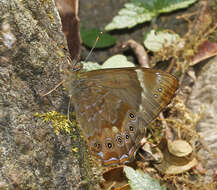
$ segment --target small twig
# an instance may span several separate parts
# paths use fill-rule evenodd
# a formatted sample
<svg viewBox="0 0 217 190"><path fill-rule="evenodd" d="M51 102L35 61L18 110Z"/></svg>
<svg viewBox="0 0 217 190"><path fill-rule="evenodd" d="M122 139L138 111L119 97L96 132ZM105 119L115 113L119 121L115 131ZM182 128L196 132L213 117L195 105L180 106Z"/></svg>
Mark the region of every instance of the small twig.
<svg viewBox="0 0 217 190"><path fill-rule="evenodd" d="M190 21L190 17L194 16L199 14L199 11L196 11L196 12L184 14L176 17L176 19L184 19L188 24L188 32L186 33L184 38L188 38L186 37L189 36L192 32L193 28L193 24L191 20Z"/></svg>
<svg viewBox="0 0 217 190"><path fill-rule="evenodd" d="M171 73L172 69L174 68L175 62L177 60L173 59L172 60L170 63L168 69L167 67L167 72L170 73Z"/></svg>
<svg viewBox="0 0 217 190"><path fill-rule="evenodd" d="M149 64L149 60L148 55L143 46L135 41L133 40L128 40L128 41L117 44L113 49L112 47L112 52L115 53L126 50L127 49L131 48L135 54L141 67L150 68Z"/></svg>
<svg viewBox="0 0 217 190"><path fill-rule="evenodd" d="M173 140L174 138L174 136L170 128L169 128L165 119L162 112L161 112L159 116L161 121L162 121L163 126L165 126L165 135L166 139Z"/></svg>

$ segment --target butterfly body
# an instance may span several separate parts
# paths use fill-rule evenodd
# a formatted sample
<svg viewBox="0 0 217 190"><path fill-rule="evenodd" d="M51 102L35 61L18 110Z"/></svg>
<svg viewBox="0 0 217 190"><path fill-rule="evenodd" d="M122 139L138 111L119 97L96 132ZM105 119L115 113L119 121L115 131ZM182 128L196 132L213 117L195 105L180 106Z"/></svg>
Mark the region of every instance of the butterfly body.
<svg viewBox="0 0 217 190"><path fill-rule="evenodd" d="M140 145L140 141L144 135L147 127L158 115L162 110L171 100L177 88L177 82L176 78L169 74L162 71L137 67L133 68L107 69L93 71L82 73L79 71L73 72L68 81L64 84L68 90L75 108L76 117L87 141L92 151L94 151L98 157L102 159L104 165L117 164L125 163L133 160L135 154Z"/></svg>

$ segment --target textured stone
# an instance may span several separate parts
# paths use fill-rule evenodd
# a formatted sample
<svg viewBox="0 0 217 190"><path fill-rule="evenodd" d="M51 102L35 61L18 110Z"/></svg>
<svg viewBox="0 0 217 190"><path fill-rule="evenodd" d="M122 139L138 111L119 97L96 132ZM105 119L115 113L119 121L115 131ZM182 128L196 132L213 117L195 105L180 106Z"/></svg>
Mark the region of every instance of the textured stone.
<svg viewBox="0 0 217 190"><path fill-rule="evenodd" d="M48 91L61 81L59 70L60 65L66 63L67 52L63 49L67 46L61 28L61 24L59 16L53 1L29 0L12 0L10 1L0 1L0 27L2 30L0 32L0 189L76 189L84 178L88 180L88 167L84 165L82 142L78 132L74 131L78 137L76 141L67 134L62 133L58 136L54 134L52 127L47 123L43 123L41 119L33 117L35 112L43 113L52 110L62 112L66 110L68 100L60 88L43 99L40 95ZM73 146L79 146L78 154L72 151ZM87 189L81 186L79 189Z"/></svg>
<svg viewBox="0 0 217 190"><path fill-rule="evenodd" d="M213 153L217 154L217 97L216 99L217 93L217 56L209 61L199 74L199 76L194 86L188 102L189 107L195 112L200 112L201 107L204 107L204 116L202 120L198 123L197 129L199 133L203 138L206 144L211 150ZM201 150L201 154L204 159L207 163L207 180L210 180L214 171L217 170L217 162L216 158L215 158L204 150Z"/></svg>

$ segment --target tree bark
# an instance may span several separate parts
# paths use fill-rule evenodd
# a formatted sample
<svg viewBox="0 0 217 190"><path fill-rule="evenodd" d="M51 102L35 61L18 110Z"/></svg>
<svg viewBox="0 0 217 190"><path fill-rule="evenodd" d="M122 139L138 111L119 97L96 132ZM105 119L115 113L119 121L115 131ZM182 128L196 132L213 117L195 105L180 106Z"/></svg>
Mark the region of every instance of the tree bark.
<svg viewBox="0 0 217 190"><path fill-rule="evenodd" d="M44 123L41 119L33 117L36 112L42 113L54 110L60 112L66 112L67 109L68 99L61 87L43 99L40 95L47 92L61 81L59 69L61 64L66 64L68 55L66 42L62 30L60 19L57 10L53 1L31 0L24 0L20 1L12 0L0 1L0 103L0 189L87 189L95 189L91 184L90 179L92 175L87 159L87 154L84 148L84 144L77 131L75 131L76 138L71 137L67 134L55 135L50 124ZM72 151L73 146L77 146L79 151L77 153ZM84 179L86 183L83 183Z"/></svg>

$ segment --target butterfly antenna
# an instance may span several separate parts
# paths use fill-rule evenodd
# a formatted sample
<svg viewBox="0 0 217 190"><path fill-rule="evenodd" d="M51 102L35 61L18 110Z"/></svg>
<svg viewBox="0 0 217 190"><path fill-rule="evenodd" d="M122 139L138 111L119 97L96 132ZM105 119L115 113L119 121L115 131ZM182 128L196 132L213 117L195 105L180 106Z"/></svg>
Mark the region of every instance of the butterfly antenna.
<svg viewBox="0 0 217 190"><path fill-rule="evenodd" d="M100 37L103 33L102 30L97 37L95 41L93 46L85 59L84 62L86 62L94 49L95 48L98 41L99 41Z"/></svg>

